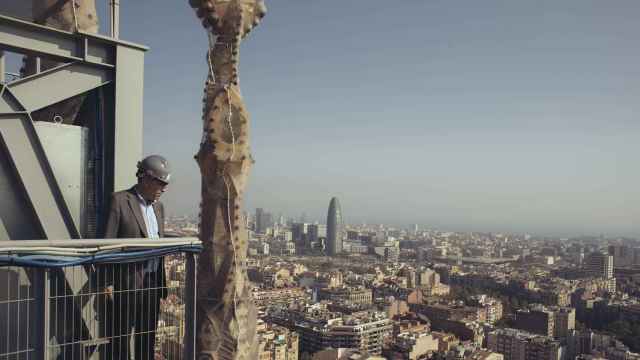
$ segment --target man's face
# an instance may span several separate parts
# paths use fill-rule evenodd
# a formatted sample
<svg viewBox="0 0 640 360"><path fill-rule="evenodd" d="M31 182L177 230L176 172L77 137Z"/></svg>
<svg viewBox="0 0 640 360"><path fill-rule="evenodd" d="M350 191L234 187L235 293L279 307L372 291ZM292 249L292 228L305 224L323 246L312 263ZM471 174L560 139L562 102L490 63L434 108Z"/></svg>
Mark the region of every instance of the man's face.
<svg viewBox="0 0 640 360"><path fill-rule="evenodd" d="M144 199L148 201L154 202L160 199L161 195L168 189L168 184L150 176L144 176L141 180L139 190L138 190Z"/></svg>

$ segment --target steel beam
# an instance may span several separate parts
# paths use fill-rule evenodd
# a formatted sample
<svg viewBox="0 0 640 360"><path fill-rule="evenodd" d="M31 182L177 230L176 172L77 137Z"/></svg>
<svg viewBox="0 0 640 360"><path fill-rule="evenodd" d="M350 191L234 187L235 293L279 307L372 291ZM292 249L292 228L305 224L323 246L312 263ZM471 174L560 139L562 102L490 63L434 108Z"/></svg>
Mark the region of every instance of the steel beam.
<svg viewBox="0 0 640 360"><path fill-rule="evenodd" d="M7 85L7 89L27 111L32 112L84 93L106 84L112 80L111 70L89 66L80 62L76 62L67 64L12 82Z"/></svg>
<svg viewBox="0 0 640 360"><path fill-rule="evenodd" d="M123 46L141 51L147 51L146 47L132 43L113 39L99 35L81 32L73 33L59 30L6 16L0 14L0 48L20 53L52 58L67 62L74 61L84 61L95 65L110 66L115 65L115 55L116 47Z"/></svg>
<svg viewBox="0 0 640 360"><path fill-rule="evenodd" d="M185 253L186 261L185 295L184 304L185 302L185 332L183 341L184 347L184 359L195 359L196 345L196 310L197 288L196 284L197 274L197 255L190 253Z"/></svg>
<svg viewBox="0 0 640 360"><path fill-rule="evenodd" d="M25 191L24 186L17 173L15 165L9 155L8 149L0 137L0 200L0 218L6 231L7 237L1 240L10 240L41 239L45 237L39 221Z"/></svg>
<svg viewBox="0 0 640 360"><path fill-rule="evenodd" d="M142 158L143 149L142 145L143 133L143 94L144 72L144 53L140 51L126 47L118 46L116 60L116 81L114 102L115 112L114 126L113 183L114 188L107 190L114 191L126 189L136 182L135 173L137 161Z"/></svg>
<svg viewBox="0 0 640 360"><path fill-rule="evenodd" d="M5 81L5 59L4 52L2 51L0 51L0 83L4 83Z"/></svg>
<svg viewBox="0 0 640 360"><path fill-rule="evenodd" d="M0 114L12 114L18 112L24 112L24 109L10 92L6 91L8 85L0 85Z"/></svg>
<svg viewBox="0 0 640 360"><path fill-rule="evenodd" d="M18 176L25 188L25 195L30 201L47 238L76 238L78 235L53 175L33 128L33 124L29 118L24 115L14 115L0 118L0 138L3 142L14 165Z"/></svg>
<svg viewBox="0 0 640 360"><path fill-rule="evenodd" d="M50 349L49 345L50 335L50 269L34 269L35 276L32 280L33 288L34 292L33 297L36 304L34 318L33 333L29 335L34 337L34 348L37 358L46 359L50 358Z"/></svg>
<svg viewBox="0 0 640 360"><path fill-rule="evenodd" d="M0 218L0 241L5 241L9 240L9 236L3 221L1 217Z"/></svg>

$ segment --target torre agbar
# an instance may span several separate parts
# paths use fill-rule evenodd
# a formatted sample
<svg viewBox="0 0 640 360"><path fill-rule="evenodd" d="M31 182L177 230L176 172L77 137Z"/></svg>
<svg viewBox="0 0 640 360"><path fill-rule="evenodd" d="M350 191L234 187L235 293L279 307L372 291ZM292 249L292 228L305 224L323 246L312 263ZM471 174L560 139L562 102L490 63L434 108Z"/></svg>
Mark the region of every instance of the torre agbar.
<svg viewBox="0 0 640 360"><path fill-rule="evenodd" d="M330 202L327 217L327 251L328 255L334 255L342 253L343 229L343 225L342 210L339 201L337 197L333 197Z"/></svg>

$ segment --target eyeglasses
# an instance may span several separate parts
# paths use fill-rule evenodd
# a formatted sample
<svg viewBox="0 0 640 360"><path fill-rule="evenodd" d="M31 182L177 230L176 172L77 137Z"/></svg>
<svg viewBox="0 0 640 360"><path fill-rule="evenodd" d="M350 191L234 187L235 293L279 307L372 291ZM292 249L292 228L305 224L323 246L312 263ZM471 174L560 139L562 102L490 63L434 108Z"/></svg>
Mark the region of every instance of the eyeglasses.
<svg viewBox="0 0 640 360"><path fill-rule="evenodd" d="M152 178L153 183L158 186L165 187L167 187L169 184L163 181L156 178Z"/></svg>

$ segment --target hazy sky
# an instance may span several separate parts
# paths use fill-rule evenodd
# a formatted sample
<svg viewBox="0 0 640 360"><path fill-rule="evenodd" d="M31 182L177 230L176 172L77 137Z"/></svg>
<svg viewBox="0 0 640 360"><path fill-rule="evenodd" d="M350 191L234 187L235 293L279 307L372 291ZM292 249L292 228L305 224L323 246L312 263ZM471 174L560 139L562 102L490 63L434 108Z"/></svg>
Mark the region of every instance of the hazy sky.
<svg viewBox="0 0 640 360"><path fill-rule="evenodd" d="M242 46L240 71L242 92L252 117L252 149L256 163L251 174L245 209L259 207L297 217L305 211L309 218L324 221L331 196L339 196L347 222L415 223L450 230L512 231L569 235L587 234L640 235L640 65L640 21L640 1L548 0L527 1L467 0L268 0L269 14ZM206 72L206 35L186 1L121 0L121 38L151 46L146 58L145 89L145 152L166 154L176 171L175 181L165 199L171 214L197 213L199 198L199 172L192 158L200 140L202 87Z"/></svg>

